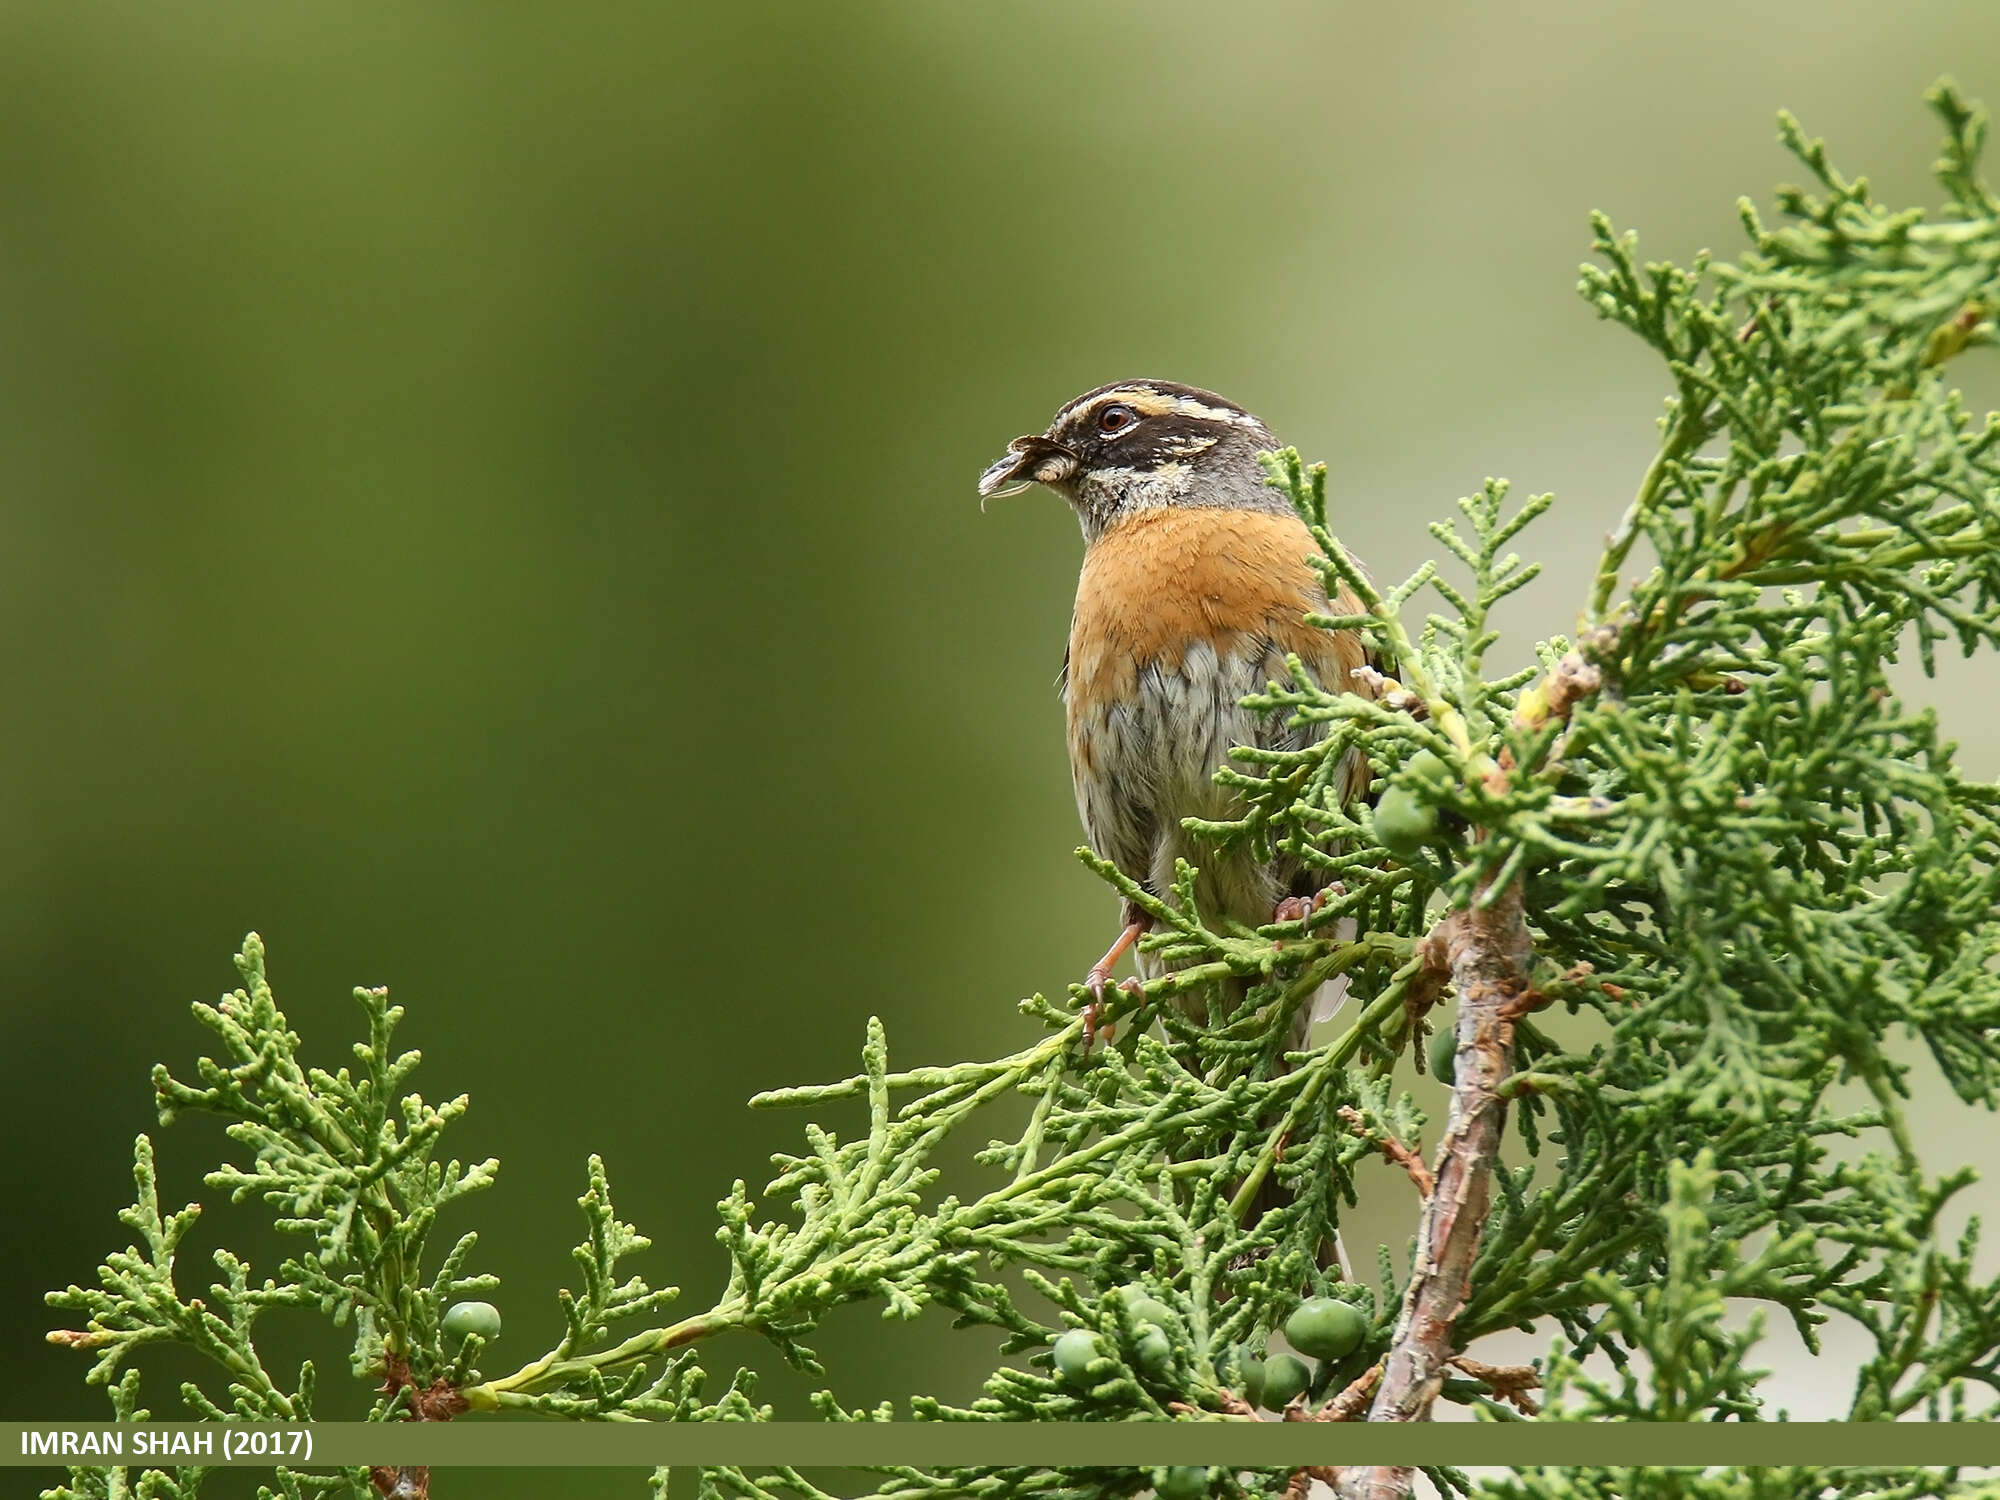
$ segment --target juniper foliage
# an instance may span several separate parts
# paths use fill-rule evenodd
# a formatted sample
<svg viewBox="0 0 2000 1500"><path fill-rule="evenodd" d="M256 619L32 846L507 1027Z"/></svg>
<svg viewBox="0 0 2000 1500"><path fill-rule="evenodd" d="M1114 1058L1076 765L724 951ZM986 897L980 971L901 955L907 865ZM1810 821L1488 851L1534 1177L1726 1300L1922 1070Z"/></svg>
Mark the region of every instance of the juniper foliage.
<svg viewBox="0 0 2000 1500"><path fill-rule="evenodd" d="M1350 1302L1367 1323L1358 1345L1319 1359L1291 1417L1356 1417L1407 1328L1411 1262L1382 1246L1366 1283L1320 1261L1365 1167L1386 1156L1420 1185L1433 1087L1414 1097L1391 1074L1421 1043L1448 985L1436 938L1452 912L1491 911L1518 925L1532 965L1493 1033L1460 1017L1452 1071L1462 1104L1477 1063L1513 1125L1505 1158L1463 1162L1492 1193L1448 1355L1506 1328L1554 1331L1553 1353L1533 1372L1457 1363L1439 1393L1491 1419L1554 1418L1765 1419L1752 1327L1724 1322L1731 1298L1790 1321L1811 1348L1831 1317L1864 1329L1874 1350L1851 1375L1854 1418L2000 1415L2000 1281L1980 1279L1977 1224L1952 1239L1941 1228L1970 1172L1927 1173L1903 1121L1911 1072L1889 1043L1916 1037L1965 1106L1993 1109L2000 1084L2000 788L1963 777L1932 713L1902 704L1887 675L1900 656L2000 644L2000 420L1974 421L1944 377L1953 357L1992 342L2000 294L2000 203L1976 175L1986 116L1941 84L1943 212L1888 209L1784 116L1780 133L1816 185L1780 191L1775 228L1743 205L1748 247L1736 260L1649 264L1600 217L1582 294L1661 355L1671 384L1658 451L1607 546L1575 638L1545 641L1530 672L1490 675L1493 608L1537 576L1511 549L1550 497L1515 505L1496 481L1430 528L1446 561L1378 589L1335 542L1323 471L1284 451L1268 463L1364 612L1318 623L1371 635L1386 675L1372 698L1294 672L1256 702L1327 732L1310 750L1238 753L1241 817L1200 827L1210 841L1286 850L1332 877L1331 898L1306 917L1253 930L1204 920L1188 866L1169 892L1140 889L1086 850L1084 861L1155 921L1147 943L1175 968L1124 1001L1117 1041L1087 1049L1071 995L1022 1002L1040 1036L999 1060L892 1070L882 1026L871 1021L855 1077L760 1096L761 1107L865 1106L866 1130L847 1139L814 1122L756 1195L740 1180L719 1206L728 1285L706 1310L663 1321L674 1292L626 1272L647 1241L617 1217L595 1157L560 1342L513 1371L485 1372L481 1339L443 1334L445 1305L494 1284L471 1271L472 1233L436 1254L437 1215L490 1181L496 1165L437 1161L438 1137L467 1107L403 1093L416 1054L392 1054L398 1008L359 990L368 1033L350 1070L310 1069L272 996L254 935L239 960L246 988L196 1012L221 1047L187 1085L158 1069L160 1112L215 1111L248 1157L208 1175L211 1187L264 1204L303 1247L264 1281L226 1250L205 1302L177 1288L175 1255L197 1209L163 1215L142 1136L130 1249L108 1259L99 1286L54 1294L120 1416L140 1416L134 1355L170 1341L207 1356L223 1394L183 1387L189 1410L214 1418L303 1420L313 1411L314 1371L271 1375L252 1342L263 1309L307 1305L351 1330L354 1373L388 1385L375 1419L441 1418L466 1409L600 1420L767 1420L745 1369L711 1402L694 1347L718 1332L749 1329L817 1377L812 1330L834 1306L866 1300L898 1320L937 1304L997 1340L999 1364L970 1403L912 1396L907 1414L922 1420L1252 1420L1265 1341L1307 1292ZM1674 1495L1876 1497L1988 1493L1949 1471L1677 1472ZM889 1497L1136 1494L1168 1479L1155 1471L882 1471ZM1509 1498L1654 1494L1642 1472L1528 1470L1478 1488ZM194 1496L202 1474L78 1470L56 1496ZM1342 1026L1303 1053L1279 1055L1292 1015L1335 975L1354 993ZM1027 1125L979 1153L980 1176L946 1186L939 1151L1026 1098ZM704 1496L821 1496L795 1470L704 1472ZM1214 1470L1196 1479L1215 1495L1279 1495L1295 1475ZM359 1472L279 1476L280 1494L374 1494ZM1335 768L1357 749L1378 775L1374 806L1343 806ZM1238 994L1241 1006L1204 1027L1168 1001L1184 990ZM814 1403L826 1420L888 1420L825 1392ZM1247 1210L1273 1175L1292 1201L1258 1218Z"/></svg>

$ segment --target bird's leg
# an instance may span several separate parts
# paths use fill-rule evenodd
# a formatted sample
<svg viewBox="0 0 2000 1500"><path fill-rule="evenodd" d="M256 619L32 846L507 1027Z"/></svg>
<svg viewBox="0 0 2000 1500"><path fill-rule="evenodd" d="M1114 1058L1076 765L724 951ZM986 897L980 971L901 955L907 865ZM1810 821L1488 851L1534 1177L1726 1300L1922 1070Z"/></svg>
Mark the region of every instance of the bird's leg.
<svg viewBox="0 0 2000 1500"><path fill-rule="evenodd" d="M1098 1031L1105 991L1109 985L1111 973L1119 960L1151 926L1151 919L1127 906L1125 913L1127 922L1117 939L1098 962L1091 967L1082 984L1092 993L1093 1000L1085 1009L1083 1017L1085 1047L1089 1048ZM1134 988L1129 981L1123 988Z"/></svg>
<svg viewBox="0 0 2000 1500"><path fill-rule="evenodd" d="M1111 971L1124 954L1150 926L1150 921L1142 917L1128 922L1114 943L1098 962L1091 967L1084 980L1084 985L1100 1002L1109 983Z"/></svg>

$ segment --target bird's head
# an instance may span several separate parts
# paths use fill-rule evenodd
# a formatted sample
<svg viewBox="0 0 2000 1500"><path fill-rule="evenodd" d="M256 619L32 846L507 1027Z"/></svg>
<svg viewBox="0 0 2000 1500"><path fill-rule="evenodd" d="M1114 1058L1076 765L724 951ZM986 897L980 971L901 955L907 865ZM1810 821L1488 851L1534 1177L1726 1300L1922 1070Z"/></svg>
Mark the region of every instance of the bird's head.
<svg viewBox="0 0 2000 1500"><path fill-rule="evenodd" d="M1092 541L1117 520L1142 510L1179 506L1285 511L1288 503L1267 485L1255 455L1279 446L1262 422L1228 400L1197 388L1165 381L1131 380L1098 387L1063 406L1043 434L1018 436L980 478L978 490L983 499L1041 483L1061 494L1075 510L1087 541Z"/></svg>

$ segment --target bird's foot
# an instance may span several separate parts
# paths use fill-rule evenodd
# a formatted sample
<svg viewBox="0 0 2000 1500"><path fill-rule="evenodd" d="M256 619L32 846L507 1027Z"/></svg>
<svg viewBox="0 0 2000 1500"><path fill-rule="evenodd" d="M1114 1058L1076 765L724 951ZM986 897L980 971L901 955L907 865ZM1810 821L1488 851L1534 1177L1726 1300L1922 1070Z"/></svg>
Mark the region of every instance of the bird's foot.
<svg viewBox="0 0 2000 1500"><path fill-rule="evenodd" d="M1111 1027L1101 1024L1105 1012L1104 995L1110 984L1110 976L1118 961L1147 929L1151 921L1141 918L1128 921L1115 942L1088 972L1082 984L1093 997L1083 1012L1083 1032L1085 1051L1089 1049L1100 1029L1109 1037ZM1137 993L1137 980L1131 980L1118 987L1130 993Z"/></svg>
<svg viewBox="0 0 2000 1500"><path fill-rule="evenodd" d="M1115 1033L1115 1022L1105 1018L1109 1008L1105 1001L1105 990L1110 987L1110 975L1100 967L1094 967L1086 977L1084 985L1095 998L1085 1006L1082 1015L1084 1048L1087 1053L1099 1036L1109 1042ZM1128 978L1114 987L1122 993L1136 997L1143 991L1141 981L1136 978Z"/></svg>
<svg viewBox="0 0 2000 1500"><path fill-rule="evenodd" d="M1300 922L1321 910L1330 901L1345 891L1337 882L1322 889L1311 897L1289 896L1278 901L1274 907L1272 920L1273 924Z"/></svg>

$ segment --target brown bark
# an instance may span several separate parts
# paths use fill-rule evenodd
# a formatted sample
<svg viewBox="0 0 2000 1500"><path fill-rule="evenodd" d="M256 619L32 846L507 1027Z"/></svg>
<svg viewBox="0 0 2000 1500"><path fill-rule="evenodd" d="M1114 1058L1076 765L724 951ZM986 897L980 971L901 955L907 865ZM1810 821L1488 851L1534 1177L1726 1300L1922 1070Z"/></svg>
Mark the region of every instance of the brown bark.
<svg viewBox="0 0 2000 1500"><path fill-rule="evenodd" d="M1425 1203L1412 1275L1369 1417L1371 1421L1427 1421L1448 1369L1457 1356L1457 1322L1471 1288L1471 1273L1490 1206L1492 1178L1505 1126L1506 1106L1500 1091L1512 1072L1514 1022L1542 1002L1531 986L1532 946L1518 880L1498 892L1483 886L1469 908L1454 912L1439 926L1459 1000L1452 1106L1434 1171L1435 1189ZM1601 626L1566 656L1517 703L1516 724L1529 728L1569 719L1576 705L1602 688L1602 671L1589 657L1605 658L1616 644L1615 633ZM1342 1500L1403 1500L1413 1489L1414 1471L1405 1467L1353 1466L1340 1471L1337 1487ZM1527 1411L1526 1382L1510 1378L1490 1388ZM1488 776L1496 792L1504 791L1514 767L1505 752ZM1547 753L1560 757L1561 740Z"/></svg>
<svg viewBox="0 0 2000 1500"><path fill-rule="evenodd" d="M1429 1199L1436 1187L1430 1169L1417 1152L1390 1136L1373 1137L1378 1148L1389 1161L1403 1168L1422 1198ZM1365 1137L1369 1134L1365 1118L1359 1110L1351 1106L1344 1106L1336 1112L1347 1123Z"/></svg>
<svg viewBox="0 0 2000 1500"><path fill-rule="evenodd" d="M419 1387L414 1380L408 1362L400 1355L390 1352L385 1358L385 1384L379 1389L388 1396L407 1389L409 1421L447 1421L468 1409L467 1402L456 1388L440 1377L427 1387ZM427 1466L374 1466L368 1471L372 1486L384 1500L429 1500L429 1471Z"/></svg>
<svg viewBox="0 0 2000 1500"><path fill-rule="evenodd" d="M1518 885L1509 885L1486 905L1453 912L1442 926L1459 1003L1453 1104L1434 1170L1435 1188L1424 1207L1412 1277L1369 1415L1371 1421L1426 1421L1456 1350L1456 1321L1470 1290L1471 1271L1489 1209L1493 1171L1504 1130L1506 1107L1499 1090L1511 1072L1514 1021L1532 1004L1529 976L1532 953ZM1342 1469L1338 1487L1343 1500L1400 1500L1411 1492L1414 1471L1401 1467L1353 1466Z"/></svg>

